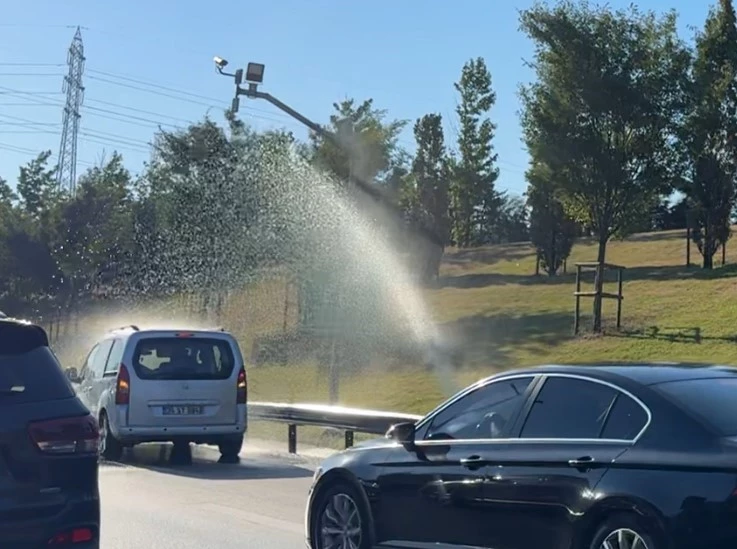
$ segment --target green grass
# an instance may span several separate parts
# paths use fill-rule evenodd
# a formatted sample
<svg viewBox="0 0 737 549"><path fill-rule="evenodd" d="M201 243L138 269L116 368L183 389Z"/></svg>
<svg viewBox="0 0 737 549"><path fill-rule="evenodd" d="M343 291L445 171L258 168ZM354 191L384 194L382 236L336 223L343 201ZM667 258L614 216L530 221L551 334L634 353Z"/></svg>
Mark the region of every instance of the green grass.
<svg viewBox="0 0 737 549"><path fill-rule="evenodd" d="M737 354L737 266L729 263L735 255L728 252L727 266L708 272L696 266L685 268L685 239L682 231L638 235L608 244L607 262L625 265L624 281L623 328L615 330L615 301L604 301L604 335L572 337L574 300L575 262L595 260L597 246L584 240L576 245L568 262L568 273L552 278L534 275L534 253L528 244L500 245L471 250L452 250L447 253L441 271L440 287L425 291L425 297L436 322L463 354L462 365L451 373L457 389L477 379L505 369L548 363L579 363L609 361L683 361L735 363ZM424 414L448 395L434 371L414 364L386 364L376 363L357 372L346 372L340 382L339 401L346 405ZM295 324L296 298L283 280L274 279L229 296L219 322L236 334L247 358L253 341L261 335L276 333ZM257 400L300 402L325 402L329 399L326 376L312 363L251 367L249 374L250 399ZM181 298L176 302L140 311L125 310L122 314L89 315L81 321L86 327L112 326L137 320L136 315L170 322L172 318L188 323L200 317L190 299ZM253 425L256 435L284 438L284 426ZM300 437L304 440L334 440L322 430L308 429ZM587 331L590 325L591 300L582 300L582 325ZM692 261L701 259L693 246ZM616 291L616 284L609 282L606 290ZM590 288L593 276L588 274L587 284Z"/></svg>
<svg viewBox="0 0 737 549"><path fill-rule="evenodd" d="M727 266L707 273L696 266L685 268L685 242L682 231L638 235L608 244L607 262L625 266L624 279L623 327L615 330L616 302L608 299L604 305L604 335L572 337L576 262L591 261L596 258L596 246L590 242L577 243L568 262L568 273L552 278L534 275L534 252L528 244L504 245L446 253L440 288L426 291L426 298L436 320L464 353L464 365L453 373L458 387L500 370L546 363L579 363L609 361L682 361L734 363L737 355L737 271L728 251ZM342 404L419 413L426 412L446 396L432 370L409 366L391 369L377 367L343 378L339 398ZM326 380L313 365L294 367L267 366L250 371L251 397L258 400L325 401L327 396ZM592 300L582 300L582 327L590 329ZM605 290L617 291L612 277ZM701 259L692 246L692 261ZM588 274L586 281L590 288L594 275Z"/></svg>

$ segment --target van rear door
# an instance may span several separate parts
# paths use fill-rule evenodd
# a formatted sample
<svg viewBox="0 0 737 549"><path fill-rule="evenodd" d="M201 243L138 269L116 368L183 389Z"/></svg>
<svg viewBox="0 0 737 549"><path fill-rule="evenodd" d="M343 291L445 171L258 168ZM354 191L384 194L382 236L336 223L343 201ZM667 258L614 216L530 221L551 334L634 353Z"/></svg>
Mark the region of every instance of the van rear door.
<svg viewBox="0 0 737 549"><path fill-rule="evenodd" d="M194 331L190 332L143 332L132 335L122 363L128 367L131 379L128 418L128 425L132 427L167 427L207 425L232 425L238 422L237 389L237 376L244 363L239 348L234 338L225 332Z"/></svg>

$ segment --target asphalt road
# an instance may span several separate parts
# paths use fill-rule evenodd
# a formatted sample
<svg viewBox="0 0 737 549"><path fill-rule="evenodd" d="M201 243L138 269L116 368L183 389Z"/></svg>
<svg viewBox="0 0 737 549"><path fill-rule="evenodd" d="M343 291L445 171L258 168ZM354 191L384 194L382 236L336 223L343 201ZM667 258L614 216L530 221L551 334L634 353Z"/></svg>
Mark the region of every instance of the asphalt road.
<svg viewBox="0 0 737 549"><path fill-rule="evenodd" d="M119 463L102 464L100 470L102 509L102 549L128 549L132 547L155 547L159 549L202 549L211 548L287 549L304 548L303 520L306 495L318 457L300 457L281 454L267 447L255 447L247 443L238 466L217 464L218 453L212 449L198 447L194 452L192 466L172 466L168 461L169 446L151 445L136 448Z"/></svg>

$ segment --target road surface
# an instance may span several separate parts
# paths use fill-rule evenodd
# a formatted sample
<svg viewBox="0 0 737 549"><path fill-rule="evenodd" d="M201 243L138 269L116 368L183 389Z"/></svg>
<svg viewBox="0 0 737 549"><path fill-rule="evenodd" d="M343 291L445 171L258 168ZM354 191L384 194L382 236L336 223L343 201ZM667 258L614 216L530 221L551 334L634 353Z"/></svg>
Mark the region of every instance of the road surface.
<svg viewBox="0 0 737 549"><path fill-rule="evenodd" d="M289 456L265 447L254 448L251 444L243 451L240 465L223 465L216 462L219 455L214 449L196 447L191 466L173 466L168 463L168 447L156 445L137 447L119 463L101 464L100 479L102 506L102 549L128 549L132 547L155 547L159 549L203 549L212 548L287 549L304 548L303 520L306 495L318 457Z"/></svg>

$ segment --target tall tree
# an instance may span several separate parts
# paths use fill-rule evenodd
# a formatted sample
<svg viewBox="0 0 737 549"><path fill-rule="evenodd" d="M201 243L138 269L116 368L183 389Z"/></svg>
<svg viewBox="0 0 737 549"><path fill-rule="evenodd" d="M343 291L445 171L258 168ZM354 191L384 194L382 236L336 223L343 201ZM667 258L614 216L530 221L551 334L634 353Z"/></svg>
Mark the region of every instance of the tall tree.
<svg viewBox="0 0 737 549"><path fill-rule="evenodd" d="M21 167L17 185L17 190L20 197L21 204L26 213L37 219L41 217L51 209L59 194L55 179L56 168L47 166L52 152L44 151L26 165Z"/></svg>
<svg viewBox="0 0 737 549"><path fill-rule="evenodd" d="M525 173L528 181L527 202L531 210L530 217L530 238L536 249L542 269L550 276L555 276L558 270L569 255L572 249L578 229L576 222L567 215L563 205L556 196L556 187L552 173L547 166L538 163L534 165Z"/></svg>
<svg viewBox="0 0 737 549"><path fill-rule="evenodd" d="M460 80L454 86L460 96L460 102L456 110L459 117L460 127L458 142L458 159L451 189L453 218L453 239L459 247L466 247L485 237L494 223L503 199L494 186L499 174L496 164L497 159L492 142L495 134L496 126L487 116L496 101L496 95L492 88L491 75L483 58L479 57L468 61L463 67Z"/></svg>
<svg viewBox="0 0 737 549"><path fill-rule="evenodd" d="M397 163L398 156L401 152L397 142L398 136L406 124L405 120L386 120L386 111L374 108L373 99L368 99L359 104L352 98L333 104L335 113L331 115L328 129L339 137L340 147L316 134L311 135L314 163L336 175L340 181L347 181L352 178L358 178L367 182L382 182Z"/></svg>
<svg viewBox="0 0 737 549"><path fill-rule="evenodd" d="M419 207L421 220L417 220L431 231L443 242L448 243L450 236L449 203L449 177L441 114L428 114L417 120L414 126L414 134L417 146L416 154L412 163L412 182L415 187L416 199Z"/></svg>
<svg viewBox="0 0 737 549"><path fill-rule="evenodd" d="M688 166L684 190L692 202L693 238L703 258L703 268L710 269L713 265L713 257L720 245L725 245L730 235L730 221L736 198L737 156L737 27L734 8L731 0L720 0L717 8L710 10L704 30L696 35L696 49L689 86L688 107L682 134L682 141Z"/></svg>
<svg viewBox="0 0 737 549"><path fill-rule="evenodd" d="M614 234L627 232L635 219L645 214L657 197L669 191L675 176L671 168L677 164L671 144L682 103L682 85L689 61L688 51L676 35L676 17L673 12L659 18L652 13L641 14L634 6L625 11L612 11L607 7L592 7L586 2L562 2L553 8L539 3L521 13L521 28L535 43L534 67L538 81L522 88L522 122L525 141L532 157L552 170L566 209L575 219L591 227L598 242L597 262L605 262L607 243ZM594 299L594 331L601 330L601 298ZM602 292L603 278L600 268L596 275L595 291Z"/></svg>

